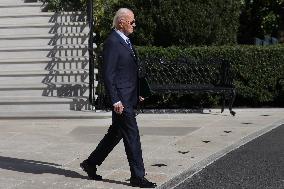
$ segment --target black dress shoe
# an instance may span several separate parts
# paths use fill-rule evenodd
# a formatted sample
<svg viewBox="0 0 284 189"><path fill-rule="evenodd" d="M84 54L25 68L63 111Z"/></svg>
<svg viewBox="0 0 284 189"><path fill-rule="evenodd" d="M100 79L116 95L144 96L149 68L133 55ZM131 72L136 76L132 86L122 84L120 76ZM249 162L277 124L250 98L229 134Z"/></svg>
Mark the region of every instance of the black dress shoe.
<svg viewBox="0 0 284 189"><path fill-rule="evenodd" d="M93 180L102 180L102 176L101 176L97 174L96 175L97 168L96 170L96 166L90 166L87 161L88 160L84 160L81 164L80 162L80 166L83 170L84 171L87 173L89 178Z"/></svg>
<svg viewBox="0 0 284 189"><path fill-rule="evenodd" d="M155 188L157 186L156 183L151 182L149 181L144 177L141 178L137 177L132 177L131 176L130 181L131 186L135 187L146 188Z"/></svg>

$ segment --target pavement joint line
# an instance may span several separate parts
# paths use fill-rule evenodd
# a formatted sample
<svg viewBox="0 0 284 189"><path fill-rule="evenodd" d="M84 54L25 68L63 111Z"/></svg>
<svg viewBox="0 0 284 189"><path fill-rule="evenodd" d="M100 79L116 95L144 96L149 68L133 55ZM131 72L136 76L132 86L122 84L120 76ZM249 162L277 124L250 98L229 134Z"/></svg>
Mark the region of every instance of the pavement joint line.
<svg viewBox="0 0 284 189"><path fill-rule="evenodd" d="M186 180L190 178L196 174L209 165L213 163L227 154L236 149L257 138L284 124L284 118L273 123L268 125L260 130L246 136L242 138L237 142L229 146L222 150L215 153L204 159L199 162L195 163L192 167L178 175L169 180L157 187L157 189L173 189Z"/></svg>

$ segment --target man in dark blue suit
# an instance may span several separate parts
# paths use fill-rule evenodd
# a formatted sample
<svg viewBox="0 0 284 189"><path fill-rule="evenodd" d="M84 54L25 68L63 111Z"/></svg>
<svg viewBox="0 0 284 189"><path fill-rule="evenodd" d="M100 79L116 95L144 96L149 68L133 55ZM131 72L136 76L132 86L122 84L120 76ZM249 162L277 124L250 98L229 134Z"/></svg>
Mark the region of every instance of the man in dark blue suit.
<svg viewBox="0 0 284 189"><path fill-rule="evenodd" d="M138 74L137 55L128 37L133 32L135 25L134 13L130 9L122 8L117 11L113 21L113 26L114 28L104 44L103 51L103 70L105 86L110 98L111 103L113 104L112 119L112 123L107 133L89 157L80 164L83 170L87 172L88 176L92 179L101 180L101 176L96 174L96 166L101 164L116 145L123 139L125 149L131 172L130 185L145 188L153 188L157 185L149 181L145 178L145 172L142 154L139 131L136 120L135 109L139 101L144 99L138 95Z"/></svg>

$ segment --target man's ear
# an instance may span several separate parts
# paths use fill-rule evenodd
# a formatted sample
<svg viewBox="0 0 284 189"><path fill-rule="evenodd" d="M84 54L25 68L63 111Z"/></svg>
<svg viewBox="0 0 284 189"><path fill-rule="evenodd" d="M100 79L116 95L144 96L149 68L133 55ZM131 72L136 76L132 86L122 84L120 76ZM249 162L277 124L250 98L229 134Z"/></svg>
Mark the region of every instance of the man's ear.
<svg viewBox="0 0 284 189"><path fill-rule="evenodd" d="M122 29L123 27L123 22L120 21L119 24L119 28Z"/></svg>

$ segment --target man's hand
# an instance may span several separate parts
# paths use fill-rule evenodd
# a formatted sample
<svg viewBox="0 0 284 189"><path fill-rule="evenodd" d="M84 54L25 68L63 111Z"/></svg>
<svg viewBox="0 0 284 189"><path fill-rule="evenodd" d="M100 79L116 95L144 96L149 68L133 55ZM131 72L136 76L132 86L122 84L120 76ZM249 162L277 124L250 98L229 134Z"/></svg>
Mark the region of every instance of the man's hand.
<svg viewBox="0 0 284 189"><path fill-rule="evenodd" d="M124 107L121 102L119 102L113 105L114 109L114 111L118 114L122 114Z"/></svg>
<svg viewBox="0 0 284 189"><path fill-rule="evenodd" d="M145 100L146 99L141 96L139 96L139 101L141 102Z"/></svg>

